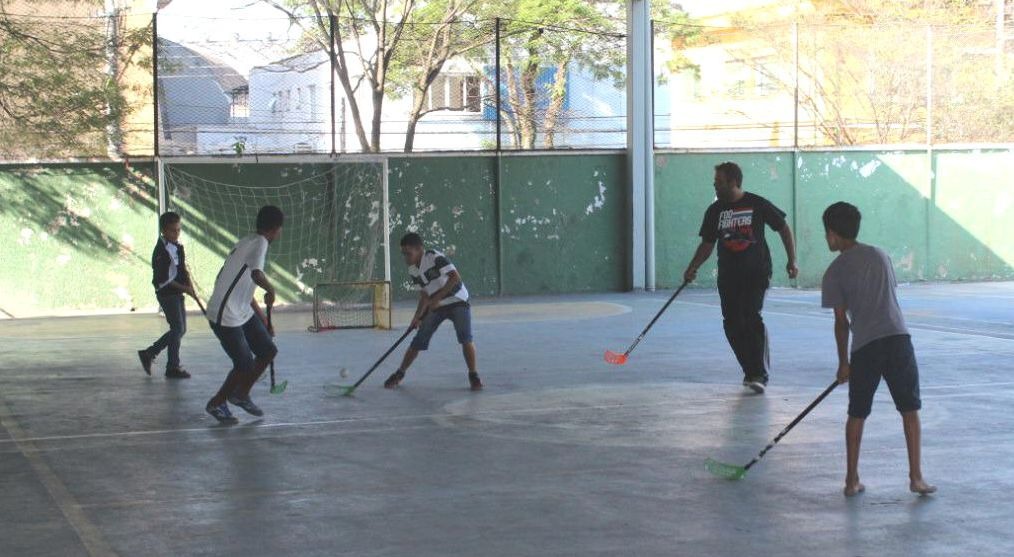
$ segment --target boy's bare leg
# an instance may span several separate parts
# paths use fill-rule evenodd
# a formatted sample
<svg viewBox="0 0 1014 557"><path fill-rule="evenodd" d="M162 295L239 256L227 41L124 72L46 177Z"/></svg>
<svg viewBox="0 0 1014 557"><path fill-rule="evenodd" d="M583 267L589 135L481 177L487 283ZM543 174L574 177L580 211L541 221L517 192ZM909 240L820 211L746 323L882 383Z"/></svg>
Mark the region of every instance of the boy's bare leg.
<svg viewBox="0 0 1014 557"><path fill-rule="evenodd" d="M411 347L406 350L399 368L385 381L384 386L385 388L390 389L396 388L404 378L405 373L412 364L418 355L420 351L417 349Z"/></svg>
<svg viewBox="0 0 1014 557"><path fill-rule="evenodd" d="M420 351L411 347L407 349L403 357L401 364L397 370L402 372L402 373L406 372L413 363L417 357Z"/></svg>
<svg viewBox="0 0 1014 557"><path fill-rule="evenodd" d="M239 384L233 392L243 398L249 398L252 387L260 378L273 359L273 358L256 358L252 372L249 377L242 378Z"/></svg>
<svg viewBox="0 0 1014 557"><path fill-rule="evenodd" d="M862 492L865 490L865 486L860 482L858 472L858 463L861 441L865 420L860 418L855 418L850 416L847 421L846 428L847 470L844 491L845 497L850 497Z"/></svg>
<svg viewBox="0 0 1014 557"><path fill-rule="evenodd" d="M467 367L470 373L477 373L476 352L474 342L469 342L462 345L463 354Z"/></svg>
<svg viewBox="0 0 1014 557"><path fill-rule="evenodd" d="M921 495L927 495L936 492L937 488L924 481L921 469L921 426L918 411L902 412L902 418L908 454L910 471L910 490Z"/></svg>

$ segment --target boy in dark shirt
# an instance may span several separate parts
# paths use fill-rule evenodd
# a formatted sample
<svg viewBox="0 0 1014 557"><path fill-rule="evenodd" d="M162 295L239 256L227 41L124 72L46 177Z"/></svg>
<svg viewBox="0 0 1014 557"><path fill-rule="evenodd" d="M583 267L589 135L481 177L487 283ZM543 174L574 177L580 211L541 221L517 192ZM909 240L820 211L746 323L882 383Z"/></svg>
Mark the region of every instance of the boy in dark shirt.
<svg viewBox="0 0 1014 557"><path fill-rule="evenodd" d="M174 212L165 212L159 219L161 235L157 242L152 255L153 283L156 293L156 298L170 327L168 331L146 349L137 352L143 369L150 377L152 362L161 351L168 348L168 359L164 377L171 379L186 379L192 376L180 366L180 352L181 340L186 331L186 314L184 294L196 297L186 266L184 247L179 242L181 230L181 216Z"/></svg>
<svg viewBox="0 0 1014 557"><path fill-rule="evenodd" d="M785 219L785 213L764 198L744 191L742 187L742 171L735 163L725 162L715 167L714 187L718 199L707 209L699 234L702 240L684 275L685 282L694 282L699 268L710 256L718 242L718 287L727 339L744 373L743 385L758 393L764 393L768 380L768 356L767 333L761 314L765 294L769 286L772 273L771 255L764 237L765 224L780 234L788 257L787 270L789 278L794 279L798 275L794 242L791 230Z"/></svg>
<svg viewBox="0 0 1014 557"><path fill-rule="evenodd" d="M871 411L874 395L882 377L886 381L897 409L901 413L909 460L910 490L921 495L932 494L937 488L926 483L921 472L921 428L918 412L921 407L918 370L911 339L898 303L895 291L897 283L890 258L881 249L856 242L862 216L857 208L847 203L839 202L828 207L823 216L829 250L840 253L826 271L822 286L822 306L835 309L835 336L839 361L838 382L849 382L849 403L846 430L847 454L847 472L844 490L845 496L853 496L866 490L858 476L858 458L864 423ZM849 349L850 332L853 338L850 354Z"/></svg>

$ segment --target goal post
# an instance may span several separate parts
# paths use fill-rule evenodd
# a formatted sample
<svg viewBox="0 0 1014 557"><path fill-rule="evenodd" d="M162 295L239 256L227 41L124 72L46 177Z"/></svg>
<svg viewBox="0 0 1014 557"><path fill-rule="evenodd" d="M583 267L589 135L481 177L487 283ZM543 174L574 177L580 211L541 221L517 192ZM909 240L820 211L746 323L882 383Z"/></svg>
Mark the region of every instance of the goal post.
<svg viewBox="0 0 1014 557"><path fill-rule="evenodd" d="M210 288L201 294L208 296L216 274L238 238L254 232L257 211L264 205L278 205L286 215L282 236L269 246L267 271L283 303L313 307L312 329L347 328L343 323L360 323L352 326L391 327L391 255L387 157L377 156L344 156L339 159L312 156L266 156L235 158L205 157L161 157L160 189L165 195L165 209L181 214L189 265L197 283ZM369 320L360 304L369 299ZM346 307L353 313L347 317L336 315Z"/></svg>
<svg viewBox="0 0 1014 557"><path fill-rule="evenodd" d="M312 333L330 330L356 328L371 328L390 329L392 317L391 284L385 281L373 281L352 283L328 282L319 283L314 287L313 322L309 329Z"/></svg>

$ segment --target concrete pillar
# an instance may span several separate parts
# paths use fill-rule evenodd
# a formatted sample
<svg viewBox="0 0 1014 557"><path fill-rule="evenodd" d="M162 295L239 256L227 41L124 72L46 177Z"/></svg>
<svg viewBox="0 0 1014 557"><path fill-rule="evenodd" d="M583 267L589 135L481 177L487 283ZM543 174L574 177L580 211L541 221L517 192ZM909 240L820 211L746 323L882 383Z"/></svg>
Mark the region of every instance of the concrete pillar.
<svg viewBox="0 0 1014 557"><path fill-rule="evenodd" d="M630 210L631 240L629 262L629 286L633 289L655 289L654 252L653 115L652 93L653 89L652 46L650 6L650 0L629 0L627 6L627 176L630 189L628 204Z"/></svg>

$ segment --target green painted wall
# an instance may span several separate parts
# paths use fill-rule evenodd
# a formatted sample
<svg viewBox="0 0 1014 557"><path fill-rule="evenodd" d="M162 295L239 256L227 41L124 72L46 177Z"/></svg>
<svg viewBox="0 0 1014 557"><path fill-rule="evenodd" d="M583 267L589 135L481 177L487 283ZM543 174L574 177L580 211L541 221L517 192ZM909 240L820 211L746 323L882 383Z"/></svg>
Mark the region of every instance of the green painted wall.
<svg viewBox="0 0 1014 557"><path fill-rule="evenodd" d="M626 281L627 249L629 234L627 230L625 160L624 155L582 155L550 156L504 157L502 174L502 220L505 294L529 294L623 290Z"/></svg>
<svg viewBox="0 0 1014 557"><path fill-rule="evenodd" d="M422 235L428 246L445 252L459 269L470 292L475 295L495 295L497 290L496 221L494 190L495 157L439 157L423 159L406 157L389 160L389 185L392 250L392 285L396 298L405 299L416 295L398 249L398 241L406 232L414 231Z"/></svg>
<svg viewBox="0 0 1014 557"><path fill-rule="evenodd" d="M500 210L504 295L619 290L623 288L626 251L624 156L612 154L592 155L506 155L502 157ZM498 293L497 244L496 156L463 156L422 158L391 158L389 184L391 202L392 242L396 242L406 231L418 231L430 246L445 251L458 266L472 294L493 295ZM392 278L399 298L415 296L404 266L397 257L392 265Z"/></svg>
<svg viewBox="0 0 1014 557"><path fill-rule="evenodd" d="M1014 150L939 151L935 153L934 166L936 178L934 193L934 209L931 213L929 231L932 249L930 253L928 278L935 280L997 280L1014 278L1014 222Z"/></svg>
<svg viewBox="0 0 1014 557"><path fill-rule="evenodd" d="M156 226L152 219L157 210L156 189L151 165L111 164L82 164L6 166L0 168L0 241L0 260L4 264L0 276L0 309L14 316L61 313L70 310L125 310L153 305L149 260Z"/></svg>
<svg viewBox="0 0 1014 557"><path fill-rule="evenodd" d="M793 218L792 171L792 153L722 153L716 154L660 154L656 156L655 174L656 279L658 288L672 288L681 284L683 273L699 243L699 231L705 211L715 198L713 186L714 168L719 163L731 160L740 165L744 173L744 186L749 190L768 199L788 214L790 224ZM774 269L773 284L780 285L789 284L784 270L786 258L778 235L767 229L766 238L771 248ZM713 286L717 271L716 265L717 257L714 253L707 263L699 271L697 284Z"/></svg>
<svg viewBox="0 0 1014 557"><path fill-rule="evenodd" d="M853 151L799 152L792 174L792 153L660 154L656 160L656 249L659 286L674 287L698 243L697 234L703 212L714 196L710 187L715 163L730 159L743 166L745 187L770 199L786 211L795 225L800 272L798 287L819 287L823 272L834 256L826 247L821 216L828 204L845 200L859 207L864 217L859 240L883 247L893 259L899 280L1014 280L1014 247L1008 240L1014 201L1014 151L1007 149L934 151L932 169L926 152ZM777 235L769 235L775 266L774 285L790 284L783 271L784 253ZM714 273L714 258L702 270L699 284L712 285Z"/></svg>
<svg viewBox="0 0 1014 557"><path fill-rule="evenodd" d="M833 256L826 248L820 216L827 204L843 199L856 204L865 213L861 240L884 247L894 260L900 280L1014 280L1014 244L1009 241L1014 200L1014 151L1009 149L936 151L930 167L926 152L802 152L795 157L789 152L702 154L659 154L656 159L656 250L659 287L675 287L698 241L697 233L705 209L712 200L713 165L730 159L743 165L748 189L767 197L787 212L799 239L800 286L815 287ZM396 242L405 231L418 230L432 247L446 251L458 265L471 291L479 296L623 290L629 241L624 156L616 154L515 154L502 156L500 198L496 197L497 159L493 156L392 157L388 162L393 250L392 276L397 298L413 297ZM0 167L0 231L8 241L0 243L5 272L0 275L0 309L17 316L153 307L148 260L156 234L156 196L152 165L65 164ZM307 199L273 199L291 214L282 240L297 244L273 246L270 269L288 300L302 299L322 271L312 242L331 233L356 247L345 218L329 224L308 217L305 209L319 204L310 187ZM258 198L214 205L176 190L172 201L192 211L184 225L191 264L205 293L236 236L252 229ZM185 165L191 175L228 184L280 185L321 175L329 164L237 164ZM776 285L789 285L783 269L785 257L777 235L770 234ZM713 285L714 257L701 274L701 285ZM335 268L363 266L362 258L348 257ZM497 267L497 237L503 255L503 270ZM382 276L382 261L371 260L377 276Z"/></svg>
<svg viewBox="0 0 1014 557"><path fill-rule="evenodd" d="M821 215L827 206L838 201L847 201L857 206L863 215L859 240L882 247L891 256L899 281L925 280L928 257L927 234L929 208L928 197L930 186L927 179L928 167L925 153L843 152L807 152L800 154L797 165L798 229L800 283L805 286L819 286L824 271L835 255L827 249Z"/></svg>

